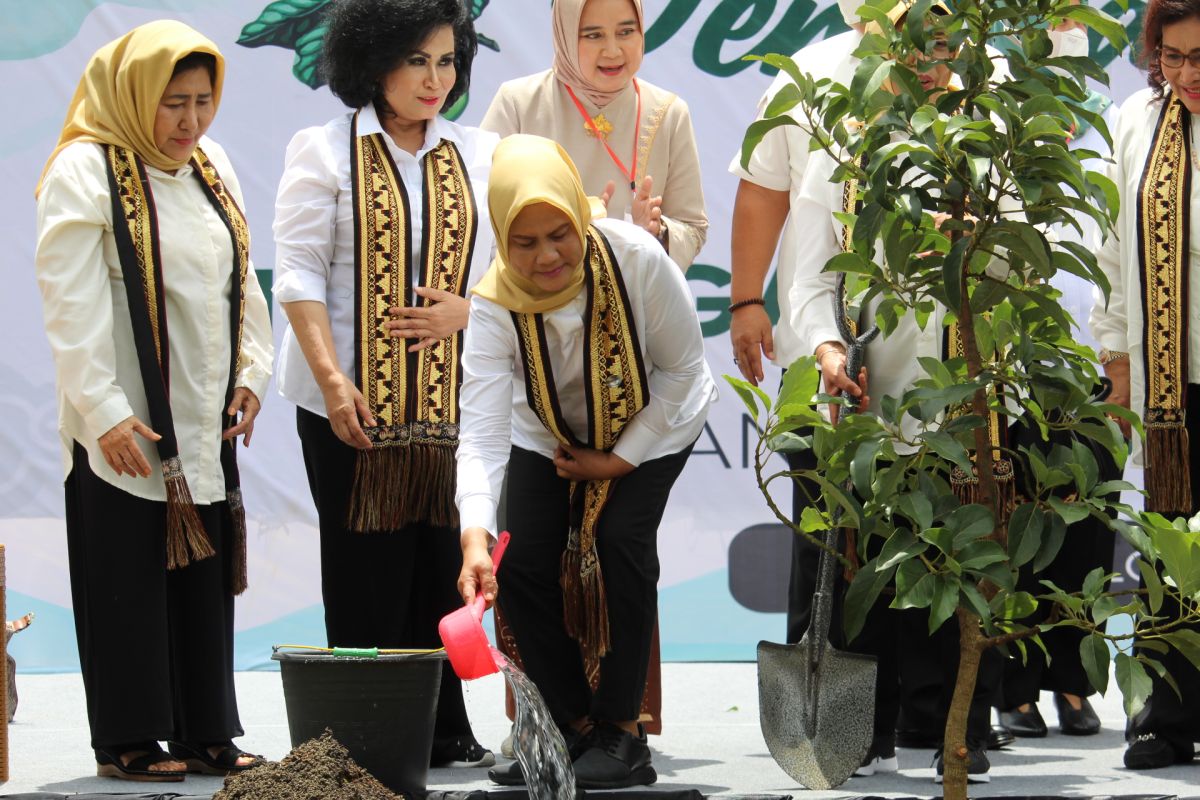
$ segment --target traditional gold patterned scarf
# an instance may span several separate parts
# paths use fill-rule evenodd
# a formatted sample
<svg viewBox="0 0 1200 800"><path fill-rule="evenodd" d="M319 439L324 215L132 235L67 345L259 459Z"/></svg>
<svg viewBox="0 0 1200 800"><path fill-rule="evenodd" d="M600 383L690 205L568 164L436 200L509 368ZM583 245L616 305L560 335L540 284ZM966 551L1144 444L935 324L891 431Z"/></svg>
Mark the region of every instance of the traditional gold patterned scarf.
<svg viewBox="0 0 1200 800"><path fill-rule="evenodd" d="M381 133L357 135L358 114L352 124L352 181L354 204L356 284L355 381L379 425L363 429L373 446L358 453L347 526L354 531L392 531L422 521L441 528L459 524L454 502L455 452L458 441L458 398L461 370L462 331L412 354L403 340L390 338L383 326L390 307L429 303L413 293L410 272L412 253L409 198ZM444 139L421 159L425 197L420 285L464 296L478 223L476 205L468 174L456 145Z"/></svg>
<svg viewBox="0 0 1200 800"><path fill-rule="evenodd" d="M181 463L169 398L170 360L165 294L157 216L145 164L133 150L106 144L106 162L113 208L113 228L125 286L142 380L145 387L152 427L162 435L156 446L161 461L167 493L167 567L172 570L215 554L210 541L196 510ZM231 401L240 365L250 238L246 219L203 150L196 148L191 163L195 174L213 207L230 232L233 244L235 276L230 301L231 358L225 405ZM236 461L236 443L231 439L221 444L221 460L235 536L234 594L239 594L246 588L245 521ZM233 423L232 418L225 420L225 428Z"/></svg>
<svg viewBox="0 0 1200 800"><path fill-rule="evenodd" d="M588 416L587 440L581 442L564 422L551 369L542 314L511 312L520 343L528 403L543 425L561 444L610 451L624 426L645 406L649 396L647 377L628 298L618 265L606 238L594 227L588 227L584 268L587 299L584 311L584 377ZM566 631L581 644L586 663L594 663L610 650L606 594L595 545L597 527L605 505L617 483L617 479L571 482L572 525L562 560L561 584L563 588Z"/></svg>
<svg viewBox="0 0 1200 800"><path fill-rule="evenodd" d="M1144 410L1147 510L1169 513L1189 513L1192 509L1189 462L1190 443L1186 427L1186 397L1188 374L1188 334L1191 183L1190 152L1190 114L1179 99L1171 95L1163 104L1156 132L1145 163L1138 194L1138 251L1143 299L1143 331L1145 386Z"/></svg>

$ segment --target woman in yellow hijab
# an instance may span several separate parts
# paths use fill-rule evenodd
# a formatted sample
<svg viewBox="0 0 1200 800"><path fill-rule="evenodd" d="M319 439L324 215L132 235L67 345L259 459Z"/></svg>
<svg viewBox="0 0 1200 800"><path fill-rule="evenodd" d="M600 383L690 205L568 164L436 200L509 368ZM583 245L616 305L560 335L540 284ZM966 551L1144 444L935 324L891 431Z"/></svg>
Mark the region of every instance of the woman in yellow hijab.
<svg viewBox="0 0 1200 800"><path fill-rule="evenodd" d="M487 546L496 529L496 510L507 465L507 523L513 537L505 558L499 605L524 666L571 745L576 781L583 788L609 788L652 783L656 777L638 720L656 616L657 530L671 489L703 427L715 390L693 301L684 278L652 235L635 225L594 215L573 162L558 144L536 136L513 135L496 147L489 184L489 209L499 254L474 291L464 354L457 496L462 528L463 567L458 588L468 604L481 590L488 601L498 596ZM489 771L494 781L511 786L525 780L515 762Z"/></svg>
<svg viewBox="0 0 1200 800"><path fill-rule="evenodd" d="M270 373L272 342L267 307L249 260L249 238L238 179L221 147L204 136L220 102L224 62L215 44L180 22L158 21L139 27L96 51L79 82L59 141L38 183L37 275L43 299L46 330L55 359L64 462L68 550L73 604L97 774L138 781L179 781L189 770L221 775L246 769L259 761L231 744L241 731L232 677L234 595L245 589L245 522L236 461L236 439L248 444Z"/></svg>

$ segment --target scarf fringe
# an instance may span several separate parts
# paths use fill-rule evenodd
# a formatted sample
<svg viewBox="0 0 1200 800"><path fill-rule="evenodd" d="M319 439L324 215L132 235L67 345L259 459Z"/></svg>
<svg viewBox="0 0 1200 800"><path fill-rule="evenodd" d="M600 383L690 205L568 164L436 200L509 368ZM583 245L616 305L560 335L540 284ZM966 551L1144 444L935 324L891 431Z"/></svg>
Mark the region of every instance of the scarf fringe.
<svg viewBox="0 0 1200 800"><path fill-rule="evenodd" d="M216 555L195 507L179 457L172 457L163 462L164 479L167 497L166 542L167 568L171 570L188 566L191 560L200 560Z"/></svg>
<svg viewBox="0 0 1200 800"><path fill-rule="evenodd" d="M563 613L566 632L580 644L586 658L599 660L610 651L610 634L606 592L602 573L594 547L585 554L578 545L578 532L573 530L570 536L570 543L562 555L560 581L563 592Z"/></svg>
<svg viewBox="0 0 1200 800"><path fill-rule="evenodd" d="M1175 422L1147 424L1145 430L1146 469L1145 473L1146 503L1147 510L1162 513L1190 513L1193 507L1191 491L1189 461L1190 442L1188 432L1182 420Z"/></svg>
<svg viewBox="0 0 1200 800"><path fill-rule="evenodd" d="M233 544L234 550L231 593L236 596L242 594L248 587L247 534L246 517L242 493L239 487L227 492L227 499L234 539Z"/></svg>
<svg viewBox="0 0 1200 800"><path fill-rule="evenodd" d="M992 467L994 484L997 494L995 509L997 531L1006 531L1008 521L1017 504L1013 465L1010 459L1003 458L993 461ZM953 492L962 504L984 504L984 499L980 491L977 466L973 464L970 476L959 467L955 466L951 471L950 481Z"/></svg>
<svg viewBox="0 0 1200 800"><path fill-rule="evenodd" d="M454 502L455 490L455 451L453 447L421 444L412 444L358 451L347 523L349 529L356 532L384 532L397 530L411 524L425 522L437 527L458 527L458 513Z"/></svg>

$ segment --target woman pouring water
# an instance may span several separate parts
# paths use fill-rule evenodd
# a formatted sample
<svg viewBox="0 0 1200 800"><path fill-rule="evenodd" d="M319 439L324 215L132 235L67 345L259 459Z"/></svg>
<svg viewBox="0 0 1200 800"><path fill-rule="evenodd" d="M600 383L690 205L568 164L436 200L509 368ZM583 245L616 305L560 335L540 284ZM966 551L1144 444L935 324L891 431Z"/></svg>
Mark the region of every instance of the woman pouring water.
<svg viewBox="0 0 1200 800"><path fill-rule="evenodd" d="M654 627L659 569L656 538L669 493L702 429L716 389L705 361L699 322L685 280L653 237L633 224L593 216L577 170L561 146L541 137L514 135L497 146L489 186L489 205L499 253L474 292L465 350L457 497L462 525L460 592L469 604L480 590L489 601L498 596L528 672L570 744L578 784L585 788L609 788L652 783L656 777L638 719ZM509 544L500 595L486 546L496 530L496 511L506 464ZM522 775L515 763L488 773L497 783L520 784ZM587 678L587 656L599 659L599 684L593 692Z"/></svg>

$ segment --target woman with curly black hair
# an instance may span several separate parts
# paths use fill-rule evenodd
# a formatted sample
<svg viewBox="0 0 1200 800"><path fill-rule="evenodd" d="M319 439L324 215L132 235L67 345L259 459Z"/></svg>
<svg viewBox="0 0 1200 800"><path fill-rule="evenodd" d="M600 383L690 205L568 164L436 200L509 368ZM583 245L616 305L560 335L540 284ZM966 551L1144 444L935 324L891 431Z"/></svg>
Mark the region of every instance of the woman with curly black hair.
<svg viewBox="0 0 1200 800"><path fill-rule="evenodd" d="M289 145L276 204L275 233L277 252L275 292L289 320L279 360L279 392L297 405L297 425L311 489L320 522L322 589L329 646L438 647L437 620L461 604L455 586L460 560L454 478L461 351L468 310L467 291L486 270L493 247L486 192L495 135L457 125L440 115L467 91L477 40L462 0L338 0L330 8L322 66L332 92L353 110L324 125L299 131ZM459 679L447 668L443 675L431 761L432 766L478 766L494 764L494 756L476 742L467 719Z"/></svg>

